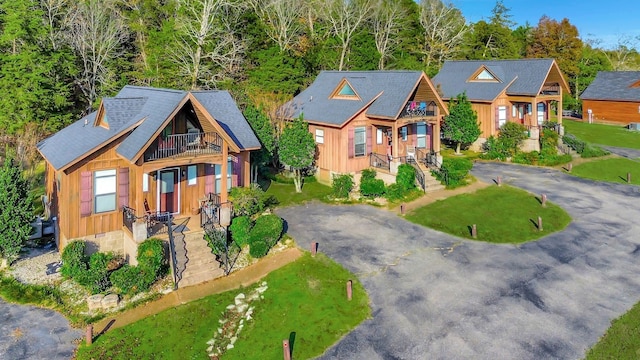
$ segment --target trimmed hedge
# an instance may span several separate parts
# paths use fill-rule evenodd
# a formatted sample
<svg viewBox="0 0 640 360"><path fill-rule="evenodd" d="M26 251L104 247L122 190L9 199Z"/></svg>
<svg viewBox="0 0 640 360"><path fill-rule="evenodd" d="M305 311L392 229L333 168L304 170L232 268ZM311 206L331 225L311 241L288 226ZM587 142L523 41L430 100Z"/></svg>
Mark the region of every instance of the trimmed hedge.
<svg viewBox="0 0 640 360"><path fill-rule="evenodd" d="M283 229L283 222L281 218L273 214L269 214L257 218L249 233L249 242L250 246L257 242L264 241L267 245L269 247L273 246L281 237Z"/></svg>
<svg viewBox="0 0 640 360"><path fill-rule="evenodd" d="M118 288L121 294L134 294L148 289L152 283L149 280L150 276L141 268L137 266L124 265L119 269L115 271L111 274L110 279L113 285Z"/></svg>
<svg viewBox="0 0 640 360"><path fill-rule="evenodd" d="M255 241L250 244L249 254L254 258L260 258L265 256L268 252L269 248L268 244L264 241Z"/></svg>
<svg viewBox="0 0 640 360"><path fill-rule="evenodd" d="M247 216L234 217L229 228L232 238L236 243L237 245L241 247L249 243L249 235L253 225L249 217Z"/></svg>

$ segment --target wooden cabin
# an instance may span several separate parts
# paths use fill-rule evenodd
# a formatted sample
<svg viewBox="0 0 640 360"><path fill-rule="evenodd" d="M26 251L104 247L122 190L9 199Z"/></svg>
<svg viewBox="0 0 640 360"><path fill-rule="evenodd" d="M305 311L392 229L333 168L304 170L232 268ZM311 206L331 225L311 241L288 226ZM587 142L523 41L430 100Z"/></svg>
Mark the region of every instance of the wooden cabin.
<svg viewBox="0 0 640 360"><path fill-rule="evenodd" d="M440 154L440 123L447 109L428 77L421 71L322 71L308 88L280 108L280 113L289 120L302 115L315 139L317 146L317 159L316 164L319 180L330 183L332 174L356 173L371 166L393 174L399 163L406 161L407 156L416 158L430 154Z"/></svg>
<svg viewBox="0 0 640 360"><path fill-rule="evenodd" d="M93 250L121 252L125 255L135 254L137 244L153 232L153 226L169 218L203 218L226 204L229 188L236 186L249 186L249 171L250 151L260 149L260 143L228 92L222 91L184 91L144 87L126 86L114 98L103 98L97 110L39 143L38 149L46 161L46 195L50 202L50 212L57 222L56 241L60 251L72 239L83 239L96 246ZM191 221L188 226L201 226L201 221Z"/></svg>
<svg viewBox="0 0 640 360"><path fill-rule="evenodd" d="M481 132L479 142L483 142L490 136L496 136L501 126L508 122L517 122L532 130L529 134L538 134L540 126L546 121L555 121L562 124L562 95L569 92L568 84L554 59L519 59L510 60L445 61L441 70L432 80L442 96L443 100L447 103L461 93L465 93L477 114Z"/></svg>
<svg viewBox="0 0 640 360"><path fill-rule="evenodd" d="M605 72L598 72L593 82L581 93L583 117L584 121L612 123L626 126L630 123L635 122L640 122L640 71L609 71Z"/></svg>

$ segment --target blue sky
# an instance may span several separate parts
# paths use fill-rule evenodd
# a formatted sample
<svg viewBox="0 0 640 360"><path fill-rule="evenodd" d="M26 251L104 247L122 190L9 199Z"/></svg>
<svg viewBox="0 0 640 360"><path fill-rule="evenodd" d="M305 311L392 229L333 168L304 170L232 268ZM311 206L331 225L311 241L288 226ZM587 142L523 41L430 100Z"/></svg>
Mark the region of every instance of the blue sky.
<svg viewBox="0 0 640 360"><path fill-rule="evenodd" d="M528 21L532 26L536 26L540 18L544 15L559 21L566 17L572 24L576 26L582 39L600 39L602 47L608 48L616 45L619 38L626 36L636 37L640 35L640 0L611 0L607 1L585 0L503 0L504 5L509 8L512 19L519 25ZM496 0L450 0L454 5L461 10L468 22L476 22L483 19L488 19L495 4Z"/></svg>

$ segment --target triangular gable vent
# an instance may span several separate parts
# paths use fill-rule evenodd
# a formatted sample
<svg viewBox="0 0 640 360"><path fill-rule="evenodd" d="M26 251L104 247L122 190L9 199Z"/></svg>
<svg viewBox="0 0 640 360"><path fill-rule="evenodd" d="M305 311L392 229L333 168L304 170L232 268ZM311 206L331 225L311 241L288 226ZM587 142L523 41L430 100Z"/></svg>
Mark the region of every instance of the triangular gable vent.
<svg viewBox="0 0 640 360"><path fill-rule="evenodd" d="M342 80L333 92L330 98L346 99L355 100L359 100L360 98L353 88L346 79L342 79Z"/></svg>
<svg viewBox="0 0 640 360"><path fill-rule="evenodd" d="M500 82L502 81L485 66L483 64L471 77L468 81L473 81L494 82Z"/></svg>

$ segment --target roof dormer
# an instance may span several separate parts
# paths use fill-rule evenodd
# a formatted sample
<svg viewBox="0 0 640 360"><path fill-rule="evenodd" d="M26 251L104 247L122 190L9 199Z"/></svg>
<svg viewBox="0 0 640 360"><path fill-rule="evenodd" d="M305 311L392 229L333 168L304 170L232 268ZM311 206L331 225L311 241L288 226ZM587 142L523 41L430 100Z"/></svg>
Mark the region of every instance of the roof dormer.
<svg viewBox="0 0 640 360"><path fill-rule="evenodd" d="M468 80L472 82L495 82L497 83L502 82L489 68L483 65L477 70L476 70Z"/></svg>
<svg viewBox="0 0 640 360"><path fill-rule="evenodd" d="M346 78L343 78L338 85L331 94L329 98L333 99L358 100L362 100L360 98Z"/></svg>
<svg viewBox="0 0 640 360"><path fill-rule="evenodd" d="M97 112L95 120L93 125L96 126L100 126L106 129L109 129L109 123L105 108L104 102L104 98L101 102Z"/></svg>

